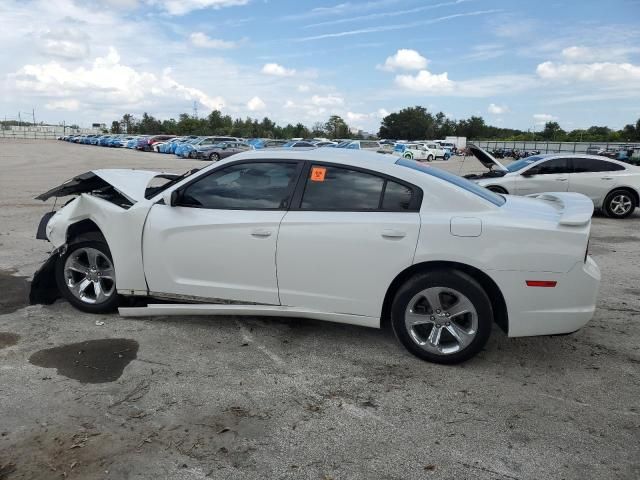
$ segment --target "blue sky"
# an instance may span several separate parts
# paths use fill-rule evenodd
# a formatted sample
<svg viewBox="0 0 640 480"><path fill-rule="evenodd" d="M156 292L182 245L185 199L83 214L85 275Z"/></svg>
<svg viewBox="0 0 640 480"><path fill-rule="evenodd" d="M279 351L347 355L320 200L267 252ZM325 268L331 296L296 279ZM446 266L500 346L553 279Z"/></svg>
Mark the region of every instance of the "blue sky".
<svg viewBox="0 0 640 480"><path fill-rule="evenodd" d="M233 116L270 117L281 123L300 121L309 125L339 113L351 126L377 132L381 116L406 106L421 105L455 119L481 114L491 124L524 129L541 128L545 121L556 120L567 130L598 124L619 128L640 118L640 2L635 0L521 2L501 0L329 0L315 1L267 0L4 0L0 6L2 50L0 54L0 72L3 78L0 113L12 118L35 107L37 120L85 124L112 121L127 112L139 115L144 111L165 119L192 110L194 100L203 116L216 107Z"/></svg>

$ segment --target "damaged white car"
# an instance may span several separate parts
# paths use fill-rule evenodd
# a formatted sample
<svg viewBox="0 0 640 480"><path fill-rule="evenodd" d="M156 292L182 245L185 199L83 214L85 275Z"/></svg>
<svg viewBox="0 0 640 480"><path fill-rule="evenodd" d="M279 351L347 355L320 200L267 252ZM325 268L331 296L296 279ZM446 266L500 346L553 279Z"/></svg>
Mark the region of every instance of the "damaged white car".
<svg viewBox="0 0 640 480"><path fill-rule="evenodd" d="M527 195L550 191L557 192L577 192L585 195L593 201L595 208L600 209L610 217L620 219L629 217L640 204L640 167L635 166L604 157L579 153L559 153L541 154L520 159L505 166L485 150L474 145L469 145L470 152L489 170L481 175L465 175L480 185L501 194Z"/></svg>
<svg viewBox="0 0 640 480"><path fill-rule="evenodd" d="M300 151L255 151L240 154L181 176L132 170L97 170L79 176L37 198L77 196L54 214L43 217L38 236L50 240L57 249L34 277L31 302L52 303L60 294L76 307L87 312L103 312L119 308L122 316L175 315L254 315L311 318L371 327L389 321L403 346L418 357L440 363L456 363L474 356L486 343L495 322L511 337L570 333L582 327L593 316L601 273L587 252L593 203L583 195L567 193L544 194L538 199L498 195L457 176L411 160L373 153L334 149Z"/></svg>

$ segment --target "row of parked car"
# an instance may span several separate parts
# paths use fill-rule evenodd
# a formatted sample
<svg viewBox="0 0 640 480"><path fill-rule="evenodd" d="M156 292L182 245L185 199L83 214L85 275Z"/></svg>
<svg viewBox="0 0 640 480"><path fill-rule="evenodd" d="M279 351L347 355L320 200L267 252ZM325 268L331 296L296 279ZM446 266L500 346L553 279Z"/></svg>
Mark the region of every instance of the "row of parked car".
<svg viewBox="0 0 640 480"><path fill-rule="evenodd" d="M430 161L438 159L448 160L456 151L455 145L441 141L398 142L390 140L355 140L349 139L334 141L321 138L284 140L255 138L249 139L227 136L188 136L158 135L86 134L60 137L59 140L82 144L121 148L127 148L175 155L182 158L216 161L247 150L270 148L294 149L301 148L307 149L320 147L339 148L355 150L366 150L396 155L404 158L422 161Z"/></svg>

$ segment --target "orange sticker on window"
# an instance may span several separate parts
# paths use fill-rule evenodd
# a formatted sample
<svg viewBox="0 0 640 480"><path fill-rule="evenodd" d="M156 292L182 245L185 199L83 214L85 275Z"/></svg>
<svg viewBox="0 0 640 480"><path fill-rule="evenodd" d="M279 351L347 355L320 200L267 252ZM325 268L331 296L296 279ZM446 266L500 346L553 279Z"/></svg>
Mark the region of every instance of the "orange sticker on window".
<svg viewBox="0 0 640 480"><path fill-rule="evenodd" d="M326 168L322 167L312 167L311 171L311 175L310 177L312 181L322 182L325 180Z"/></svg>

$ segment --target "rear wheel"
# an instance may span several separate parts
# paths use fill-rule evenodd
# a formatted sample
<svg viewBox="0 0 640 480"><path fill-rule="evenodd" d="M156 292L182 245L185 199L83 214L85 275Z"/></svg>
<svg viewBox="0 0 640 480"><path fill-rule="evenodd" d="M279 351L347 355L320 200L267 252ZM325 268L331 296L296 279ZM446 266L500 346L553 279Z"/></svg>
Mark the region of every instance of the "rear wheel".
<svg viewBox="0 0 640 480"><path fill-rule="evenodd" d="M490 335L493 321L493 313L490 301L482 287L471 276L456 270L435 270L430 272L414 276L399 289L392 304L391 315L393 329L400 342L414 355L424 360L444 364L452 364L462 362L476 355L485 345Z"/></svg>
<svg viewBox="0 0 640 480"><path fill-rule="evenodd" d="M429 154L431 155L428 155L427 160L429 162L433 161L434 159L433 155Z"/></svg>
<svg viewBox="0 0 640 480"><path fill-rule="evenodd" d="M211 161L216 162L220 160L220 158L219 154L214 152L215 153L210 154L209 159Z"/></svg>
<svg viewBox="0 0 640 480"><path fill-rule="evenodd" d="M634 212L636 203L633 195L628 190L614 190L608 194L604 201L603 206L607 215L613 218L625 218L629 216Z"/></svg>
<svg viewBox="0 0 640 480"><path fill-rule="evenodd" d="M56 265L56 281L60 292L72 305L83 311L91 313L100 313L112 311L118 306L115 271L111 255L108 247L105 243L97 241L85 241L69 245L65 254L58 258Z"/></svg>

